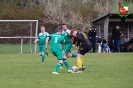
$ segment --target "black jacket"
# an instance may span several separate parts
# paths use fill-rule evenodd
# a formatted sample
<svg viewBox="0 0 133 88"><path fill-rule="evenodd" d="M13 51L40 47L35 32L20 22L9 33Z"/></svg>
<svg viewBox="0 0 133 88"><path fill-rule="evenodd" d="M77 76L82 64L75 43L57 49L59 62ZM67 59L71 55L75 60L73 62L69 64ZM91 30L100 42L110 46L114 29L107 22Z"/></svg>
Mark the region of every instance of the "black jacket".
<svg viewBox="0 0 133 88"><path fill-rule="evenodd" d="M96 40L96 29L92 30L91 28L88 33L88 38L91 40Z"/></svg>
<svg viewBox="0 0 133 88"><path fill-rule="evenodd" d="M77 46L86 46L90 48L91 48L91 43L88 39L87 35L86 34L81 32L77 32L76 37L74 39L74 43L72 44L75 44Z"/></svg>
<svg viewBox="0 0 133 88"><path fill-rule="evenodd" d="M114 28L113 27L112 34L112 39L116 39L119 40L120 38L120 31L118 29Z"/></svg>

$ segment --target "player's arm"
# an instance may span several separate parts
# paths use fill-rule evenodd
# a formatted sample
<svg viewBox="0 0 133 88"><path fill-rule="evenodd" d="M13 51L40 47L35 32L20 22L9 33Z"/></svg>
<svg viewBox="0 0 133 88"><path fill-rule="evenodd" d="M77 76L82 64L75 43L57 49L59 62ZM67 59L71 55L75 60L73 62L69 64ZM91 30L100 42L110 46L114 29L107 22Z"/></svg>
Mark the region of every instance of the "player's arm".
<svg viewBox="0 0 133 88"><path fill-rule="evenodd" d="M81 41L81 35L79 34L77 34L77 37L74 37L74 41L73 46L77 46L78 47Z"/></svg>
<svg viewBox="0 0 133 88"><path fill-rule="evenodd" d="M39 41L39 37L33 42L34 43L35 43Z"/></svg>
<svg viewBox="0 0 133 88"><path fill-rule="evenodd" d="M46 44L45 50L46 48L47 50L47 47L50 35L47 33Z"/></svg>

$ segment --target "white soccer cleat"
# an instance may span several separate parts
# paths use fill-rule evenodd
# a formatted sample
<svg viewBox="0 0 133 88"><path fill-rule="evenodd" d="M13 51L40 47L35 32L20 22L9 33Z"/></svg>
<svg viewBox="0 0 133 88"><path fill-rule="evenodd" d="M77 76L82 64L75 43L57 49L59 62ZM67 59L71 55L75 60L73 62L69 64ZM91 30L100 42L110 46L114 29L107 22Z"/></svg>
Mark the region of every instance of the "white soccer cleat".
<svg viewBox="0 0 133 88"><path fill-rule="evenodd" d="M60 74L57 72L52 72L52 74Z"/></svg>

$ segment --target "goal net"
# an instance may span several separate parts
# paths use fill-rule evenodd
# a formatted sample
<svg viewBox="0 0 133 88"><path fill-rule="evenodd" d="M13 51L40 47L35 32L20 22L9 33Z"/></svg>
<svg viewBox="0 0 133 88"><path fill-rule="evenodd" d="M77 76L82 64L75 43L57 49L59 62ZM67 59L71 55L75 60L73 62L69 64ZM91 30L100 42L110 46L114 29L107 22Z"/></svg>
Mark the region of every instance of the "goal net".
<svg viewBox="0 0 133 88"><path fill-rule="evenodd" d="M38 29L38 20L0 20L0 54L17 53L36 53L36 46L38 45L34 44L33 45L33 41L35 40L36 37L37 39Z"/></svg>

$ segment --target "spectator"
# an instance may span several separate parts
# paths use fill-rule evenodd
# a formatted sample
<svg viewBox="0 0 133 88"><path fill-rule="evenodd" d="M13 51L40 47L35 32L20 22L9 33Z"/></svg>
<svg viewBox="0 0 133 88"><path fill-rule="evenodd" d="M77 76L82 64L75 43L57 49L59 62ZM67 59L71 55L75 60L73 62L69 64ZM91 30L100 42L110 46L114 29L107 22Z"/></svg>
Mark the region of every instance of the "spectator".
<svg viewBox="0 0 133 88"><path fill-rule="evenodd" d="M101 48L102 40L102 36L99 36L97 40L98 46L98 53L101 53L101 50L102 46Z"/></svg>
<svg viewBox="0 0 133 88"><path fill-rule="evenodd" d="M113 51L116 52L120 52L120 30L119 32L120 27L121 26L117 25L113 28L112 33L112 37L114 45L114 47Z"/></svg>
<svg viewBox="0 0 133 88"><path fill-rule="evenodd" d="M102 36L99 36L98 40L97 38L97 43L101 44L100 45L104 50L104 52L110 53L110 49L105 39L102 38Z"/></svg>
<svg viewBox="0 0 133 88"><path fill-rule="evenodd" d="M94 54L95 52L96 40L96 30L94 26L89 30L88 34L88 38L90 41L92 45L93 51Z"/></svg>
<svg viewBox="0 0 133 88"><path fill-rule="evenodd" d="M124 33L121 33L120 42L120 49L122 53L123 51L123 47L125 47L128 53L129 49L129 45L125 45L126 42L128 42L127 35L126 33L122 34Z"/></svg>
<svg viewBox="0 0 133 88"><path fill-rule="evenodd" d="M103 49L104 47L104 52L111 53L110 50L110 49L105 39L103 39L102 44Z"/></svg>
<svg viewBox="0 0 133 88"><path fill-rule="evenodd" d="M129 41L124 44L125 45L129 45L133 44L133 39L132 37Z"/></svg>

